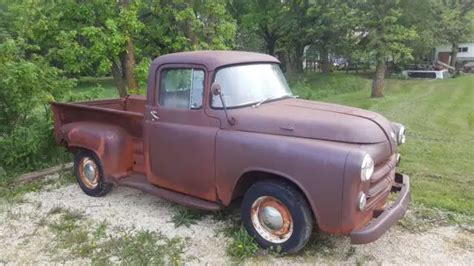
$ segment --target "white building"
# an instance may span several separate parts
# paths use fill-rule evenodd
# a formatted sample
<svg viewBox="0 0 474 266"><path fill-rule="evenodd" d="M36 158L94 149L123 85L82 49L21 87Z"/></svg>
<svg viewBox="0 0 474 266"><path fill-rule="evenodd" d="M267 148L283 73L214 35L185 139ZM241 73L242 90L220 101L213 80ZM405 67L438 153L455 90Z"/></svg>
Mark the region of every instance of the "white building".
<svg viewBox="0 0 474 266"><path fill-rule="evenodd" d="M472 42L459 44L459 47L456 62L474 61L474 41ZM444 46L440 46L436 47L435 56L435 62L439 61L443 62L447 64L451 61L451 54L452 46L450 45L446 45Z"/></svg>

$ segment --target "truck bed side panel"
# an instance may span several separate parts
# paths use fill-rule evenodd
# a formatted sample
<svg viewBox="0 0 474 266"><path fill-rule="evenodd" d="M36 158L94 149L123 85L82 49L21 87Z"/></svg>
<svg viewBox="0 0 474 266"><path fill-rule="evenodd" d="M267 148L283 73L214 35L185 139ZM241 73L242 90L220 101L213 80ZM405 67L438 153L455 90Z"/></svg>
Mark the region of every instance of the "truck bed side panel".
<svg viewBox="0 0 474 266"><path fill-rule="evenodd" d="M143 157L143 113L145 101L139 98L123 98L125 99L105 100L76 103L51 103L55 121L55 138L56 142L65 146L70 149L81 148L92 150L101 158L103 165L106 178L117 179L123 177L133 172L143 172L145 168Z"/></svg>

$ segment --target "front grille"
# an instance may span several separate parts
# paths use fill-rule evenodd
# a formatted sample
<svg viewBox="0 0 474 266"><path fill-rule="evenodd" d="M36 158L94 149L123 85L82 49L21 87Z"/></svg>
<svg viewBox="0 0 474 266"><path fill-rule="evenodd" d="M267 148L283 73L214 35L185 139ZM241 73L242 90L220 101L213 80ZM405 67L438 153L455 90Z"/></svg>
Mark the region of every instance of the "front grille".
<svg viewBox="0 0 474 266"><path fill-rule="evenodd" d="M379 163L375 167L374 173L371 179L370 186L367 195L367 208L371 208L375 207L386 198L389 194L394 181L395 174L396 168L396 154L394 154L387 159Z"/></svg>

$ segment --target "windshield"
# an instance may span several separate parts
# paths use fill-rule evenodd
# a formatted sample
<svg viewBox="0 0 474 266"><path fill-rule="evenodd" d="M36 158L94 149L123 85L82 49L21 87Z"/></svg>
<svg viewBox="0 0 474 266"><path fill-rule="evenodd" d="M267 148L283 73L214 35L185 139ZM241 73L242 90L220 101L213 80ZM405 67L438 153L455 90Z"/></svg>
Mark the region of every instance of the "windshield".
<svg viewBox="0 0 474 266"><path fill-rule="evenodd" d="M252 104L256 104L263 101L268 100L292 96L291 91L282 72L277 64L252 64L250 65L242 65L223 68L217 72L215 80L221 87L222 95L227 107L234 107ZM222 107L222 104L218 96L213 96L212 101L212 107Z"/></svg>

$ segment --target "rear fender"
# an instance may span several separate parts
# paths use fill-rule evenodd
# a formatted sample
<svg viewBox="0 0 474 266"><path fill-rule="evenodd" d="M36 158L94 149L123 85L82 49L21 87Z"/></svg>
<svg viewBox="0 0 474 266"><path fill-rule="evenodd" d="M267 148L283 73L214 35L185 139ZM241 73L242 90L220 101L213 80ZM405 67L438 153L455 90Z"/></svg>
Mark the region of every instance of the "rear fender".
<svg viewBox="0 0 474 266"><path fill-rule="evenodd" d="M132 141L131 137L123 128L116 126L91 122L78 122L66 124L60 127L57 138L59 142L64 144L70 151L77 148L86 149L95 152L100 159L103 167L105 177L108 182L113 182L124 176L128 175L132 169L133 165L133 160L132 156L133 152Z"/></svg>

